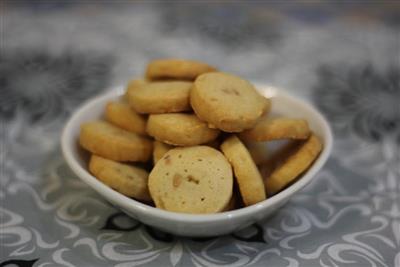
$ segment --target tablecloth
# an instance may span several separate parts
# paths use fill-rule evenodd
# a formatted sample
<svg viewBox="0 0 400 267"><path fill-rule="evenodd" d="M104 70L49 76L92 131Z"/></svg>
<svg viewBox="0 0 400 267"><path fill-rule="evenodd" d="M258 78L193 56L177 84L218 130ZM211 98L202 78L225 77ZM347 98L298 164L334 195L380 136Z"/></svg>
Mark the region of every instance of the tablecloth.
<svg viewBox="0 0 400 267"><path fill-rule="evenodd" d="M0 153L0 266L400 266L400 6L394 1L379 2L259 1L250 2L188 1L143 2L136 1L2 1L0 5L1 34L0 89L1 146ZM230 235L201 239L177 237L139 223L112 206L75 176L68 167L60 152L60 133L69 115L84 101L116 85L126 84L128 80L142 75L148 60L166 57L198 59L251 80L272 85L313 103L328 119L334 131L335 141L332 155L313 183L294 196L289 203L270 219Z"/></svg>

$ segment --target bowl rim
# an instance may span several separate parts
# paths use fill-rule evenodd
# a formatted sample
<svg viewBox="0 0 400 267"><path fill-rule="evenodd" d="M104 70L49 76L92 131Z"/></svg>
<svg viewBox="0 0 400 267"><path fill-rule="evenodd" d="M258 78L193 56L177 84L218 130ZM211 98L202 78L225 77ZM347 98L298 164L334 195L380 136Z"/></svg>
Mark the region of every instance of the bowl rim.
<svg viewBox="0 0 400 267"><path fill-rule="evenodd" d="M69 144L73 130L79 127L76 122L87 110L101 102L122 95L123 91L123 87L119 86L115 86L100 95L90 99L78 107L68 120L62 131L61 138L61 147L62 153L68 165L77 176L106 199L110 199L120 207L130 212L165 220L177 222L203 223L229 220L254 215L259 211L268 209L268 207L273 206L285 200L308 184L315 177L317 172L321 169L327 160L331 152L333 143L333 136L331 128L323 115L309 103L297 97L292 96L281 89L275 90L273 94L285 98L290 101L302 106L302 108L314 114L322 127L322 134L325 140L323 149L318 157L313 164L301 178L285 189L278 193L256 204L246 207L234 210L211 214L190 214L168 211L157 208L128 197L112 189L98 180L85 169L79 165L78 161L74 158L72 150ZM273 88L263 84L255 84L260 92L265 95L262 89Z"/></svg>

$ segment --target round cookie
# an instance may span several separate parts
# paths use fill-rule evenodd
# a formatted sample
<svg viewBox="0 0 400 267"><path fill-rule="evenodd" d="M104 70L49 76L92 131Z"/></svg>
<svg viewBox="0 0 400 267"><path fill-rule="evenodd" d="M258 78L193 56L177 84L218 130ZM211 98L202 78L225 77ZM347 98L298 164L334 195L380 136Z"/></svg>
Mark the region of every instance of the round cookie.
<svg viewBox="0 0 400 267"><path fill-rule="evenodd" d="M109 102L106 106L105 116L106 120L115 125L119 127L128 131L140 134L146 134L146 120L144 116L137 113L132 109L128 103L124 102Z"/></svg>
<svg viewBox="0 0 400 267"><path fill-rule="evenodd" d="M166 153L173 148L175 147L156 140L155 140L153 143L153 163L156 164L164 155Z"/></svg>
<svg viewBox="0 0 400 267"><path fill-rule="evenodd" d="M258 93L254 87L247 81L236 76L230 74L218 72L201 74L194 82L190 95L190 103L197 116L202 120L208 122L210 128L217 128L227 132L240 132L246 129L252 128L260 117L269 109L270 101Z"/></svg>
<svg viewBox="0 0 400 267"><path fill-rule="evenodd" d="M199 75L205 73L215 71L217 70L215 68L204 63L192 60L172 59L161 59L152 61L148 64L146 72L146 77L151 80L164 79L172 79L193 80Z"/></svg>
<svg viewBox="0 0 400 267"><path fill-rule="evenodd" d="M322 149L322 144L318 137L313 134L302 144L301 144L297 151L290 155L280 166L273 170L270 176L265 179L265 187L268 194L275 194L281 190L290 183L294 181L297 177L307 169L317 157Z"/></svg>
<svg viewBox="0 0 400 267"><path fill-rule="evenodd" d="M104 121L94 121L92 122L88 122L81 125L79 140L81 146L92 153L111 160L120 161L140 161L145 162L150 158L152 151L152 142L148 139L137 134L124 130Z"/></svg>
<svg viewBox="0 0 400 267"><path fill-rule="evenodd" d="M135 167L127 164L120 163L110 160L94 155L92 155L89 164L89 171L99 180L110 187L124 195L143 201L149 202L151 199L148 189L147 183L148 181L148 172L140 168Z"/></svg>
<svg viewBox="0 0 400 267"><path fill-rule="evenodd" d="M237 137L233 135L224 141L221 146L221 149L225 156L233 167L235 177L245 206L248 206L257 203L266 199L265 186L261 175L257 167L251 157L248 151L242 142Z"/></svg>
<svg viewBox="0 0 400 267"><path fill-rule="evenodd" d="M168 144L180 146L190 146L204 144L213 140L216 139L220 131L216 129L212 129L208 128L206 123L198 119L196 115L192 114L174 113L170 113L166 114L153 114L149 116L147 127L147 133L151 136L160 141Z"/></svg>
<svg viewBox="0 0 400 267"><path fill-rule="evenodd" d="M221 212L226 207L232 196L233 179L231 166L222 153L215 149L205 146L192 146L194 147L175 148L167 152L156 164L150 174L148 184L151 196L158 208L176 212L200 214Z"/></svg>
<svg viewBox="0 0 400 267"><path fill-rule="evenodd" d="M190 90L192 86L192 82L182 81L162 81L156 82L138 84L127 91L129 104L138 112L154 114L176 112L186 111L191 110L189 99Z"/></svg>
<svg viewBox="0 0 400 267"><path fill-rule="evenodd" d="M272 118L264 117L259 120L253 128L243 132L239 135L242 140L251 141L267 141L283 139L307 139L310 135L311 131L306 120L302 119L288 118Z"/></svg>

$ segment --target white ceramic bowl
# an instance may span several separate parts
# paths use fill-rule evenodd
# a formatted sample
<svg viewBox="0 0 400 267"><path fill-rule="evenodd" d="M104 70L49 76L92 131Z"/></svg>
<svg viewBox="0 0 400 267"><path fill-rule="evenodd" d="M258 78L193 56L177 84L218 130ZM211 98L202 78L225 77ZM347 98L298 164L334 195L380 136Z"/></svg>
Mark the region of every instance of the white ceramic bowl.
<svg viewBox="0 0 400 267"><path fill-rule="evenodd" d="M324 146L322 152L312 166L294 183L286 189L262 202L248 207L222 213L205 215L195 215L171 212L152 207L127 197L115 191L102 183L89 173L87 168L88 162L87 153L83 153L77 142L81 123L102 117L106 102L118 99L123 93L123 87L116 88L83 104L71 117L64 128L61 139L62 150L67 163L77 176L106 199L130 216L146 224L176 235L202 237L226 234L250 225L271 215L287 202L294 194L310 182L325 163L331 151L332 145L332 134L328 123L320 113L307 103L292 97L282 91L268 86L258 85L257 87L262 94L272 99L272 112L289 117L302 117L307 119L313 131L322 139Z"/></svg>

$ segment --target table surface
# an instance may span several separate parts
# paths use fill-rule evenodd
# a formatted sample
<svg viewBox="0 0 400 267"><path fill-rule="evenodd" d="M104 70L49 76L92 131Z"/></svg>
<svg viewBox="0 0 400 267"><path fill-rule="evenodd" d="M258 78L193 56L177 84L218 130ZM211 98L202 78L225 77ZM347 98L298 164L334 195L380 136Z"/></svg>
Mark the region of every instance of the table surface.
<svg viewBox="0 0 400 267"><path fill-rule="evenodd" d="M359 4L352 2L347 4L327 3L301 4L270 2L223 4L211 1L205 4L170 1L165 3L90 1L36 1L35 5L27 1L1 2L0 116L1 120L0 179L0 266L130 266L400 266L400 6L394 2ZM148 227L128 217L108 203L84 184L70 171L61 155L59 145L60 132L67 118L79 104L113 86L126 83L129 79L141 76L148 60L163 57L177 57L203 60L228 72L236 73L251 80L264 82L286 90L313 103L326 115L334 130L335 142L332 155L315 181L299 193L271 219L233 234L216 238L198 239L176 237Z"/></svg>

